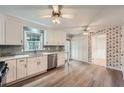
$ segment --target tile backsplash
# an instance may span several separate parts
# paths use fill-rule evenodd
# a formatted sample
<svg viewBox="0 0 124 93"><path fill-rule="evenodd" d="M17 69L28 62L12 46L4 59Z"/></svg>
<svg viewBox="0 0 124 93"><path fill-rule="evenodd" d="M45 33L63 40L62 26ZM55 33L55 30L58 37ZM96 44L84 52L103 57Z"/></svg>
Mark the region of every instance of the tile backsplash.
<svg viewBox="0 0 124 93"><path fill-rule="evenodd" d="M35 52L24 51L23 46L19 46L5 45L0 45L0 57L3 56L9 56L19 54L25 54L29 53L33 53ZM44 46L44 50L40 50L36 52L49 52L60 51L64 51L64 46Z"/></svg>
<svg viewBox="0 0 124 93"><path fill-rule="evenodd" d="M6 56L18 54L24 51L22 51L23 49L23 47L21 46L13 46L9 45L5 46L7 45L3 45L1 46L0 47L0 56Z"/></svg>

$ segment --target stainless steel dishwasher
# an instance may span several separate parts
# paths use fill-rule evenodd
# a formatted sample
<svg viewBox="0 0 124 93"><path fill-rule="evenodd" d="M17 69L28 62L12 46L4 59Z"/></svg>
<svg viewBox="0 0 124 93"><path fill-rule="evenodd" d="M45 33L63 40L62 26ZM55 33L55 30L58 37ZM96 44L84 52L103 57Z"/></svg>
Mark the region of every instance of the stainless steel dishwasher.
<svg viewBox="0 0 124 93"><path fill-rule="evenodd" d="M57 67L57 54L49 54L48 57L48 70L53 68Z"/></svg>

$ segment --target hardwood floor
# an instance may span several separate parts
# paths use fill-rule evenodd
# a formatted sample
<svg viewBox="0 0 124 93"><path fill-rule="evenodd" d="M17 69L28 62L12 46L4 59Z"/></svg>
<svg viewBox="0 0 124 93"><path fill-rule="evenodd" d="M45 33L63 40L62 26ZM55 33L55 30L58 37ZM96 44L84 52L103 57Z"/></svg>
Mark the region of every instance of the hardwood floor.
<svg viewBox="0 0 124 93"><path fill-rule="evenodd" d="M22 87L20 86L27 87L117 87L124 86L124 81L122 77L122 73L119 71L114 70L105 68L105 67L100 66L92 64L77 62L71 61L73 62L70 62L69 69L67 63L63 69L63 67L51 70L48 72L44 74L40 75L37 76L21 82L11 85L11 87Z"/></svg>

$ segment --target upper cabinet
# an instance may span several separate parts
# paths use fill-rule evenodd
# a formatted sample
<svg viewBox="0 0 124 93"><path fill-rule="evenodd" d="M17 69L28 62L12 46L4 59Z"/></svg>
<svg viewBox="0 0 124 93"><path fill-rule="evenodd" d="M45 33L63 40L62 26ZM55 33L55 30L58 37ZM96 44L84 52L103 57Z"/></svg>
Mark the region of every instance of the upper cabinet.
<svg viewBox="0 0 124 93"><path fill-rule="evenodd" d="M6 33L5 37L5 41L6 45L23 45L23 24L17 19L13 17L8 17L7 15L5 22L5 33Z"/></svg>
<svg viewBox="0 0 124 93"><path fill-rule="evenodd" d="M19 21L20 20L15 17L5 16L7 15L0 14L0 45L23 45L23 24Z"/></svg>
<svg viewBox="0 0 124 93"><path fill-rule="evenodd" d="M48 31L44 31L44 45L65 45L66 37L66 36L65 32L60 31L56 31L50 30Z"/></svg>
<svg viewBox="0 0 124 93"><path fill-rule="evenodd" d="M25 44L24 40L25 38L24 37L24 28L26 24L26 26L28 25L32 27L34 25L34 26L37 25L41 30L41 24L40 26L36 24L30 23L30 24L27 22L23 20L19 19L15 17L10 16L2 14L0 14L0 45L23 45ZM60 31L51 29L50 30L44 31L44 35L43 36L43 32L39 34L35 33L34 35L34 29L32 34L28 34L28 37L31 39L25 39L27 40L29 41L27 42L26 40L26 47L27 47L29 48L25 50L28 50L30 47L30 50L35 50L33 49L38 50L36 49L41 50L43 46L42 42L43 44L44 43L45 46L49 45L60 46L64 46L65 44L66 39L66 35L64 31ZM43 42L40 40L41 39L45 42Z"/></svg>
<svg viewBox="0 0 124 93"><path fill-rule="evenodd" d="M4 45L5 43L5 30L4 23L5 25L4 15L0 14L0 45Z"/></svg>

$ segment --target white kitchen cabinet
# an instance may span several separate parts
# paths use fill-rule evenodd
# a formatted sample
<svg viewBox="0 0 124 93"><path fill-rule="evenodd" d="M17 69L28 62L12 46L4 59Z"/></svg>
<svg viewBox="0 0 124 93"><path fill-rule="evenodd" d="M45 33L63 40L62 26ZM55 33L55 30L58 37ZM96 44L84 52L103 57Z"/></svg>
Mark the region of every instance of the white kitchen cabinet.
<svg viewBox="0 0 124 93"><path fill-rule="evenodd" d="M27 73L27 65L26 58L20 58L22 59L17 59L17 79L20 79L26 77Z"/></svg>
<svg viewBox="0 0 124 93"><path fill-rule="evenodd" d="M38 73L42 71L42 55L41 57L37 57L36 62L37 64L36 66L37 70L36 68L36 73Z"/></svg>
<svg viewBox="0 0 124 93"><path fill-rule="evenodd" d="M58 36L58 40L57 38L59 45L65 45L66 41L66 36L65 32L61 31L60 31Z"/></svg>
<svg viewBox="0 0 124 93"><path fill-rule="evenodd" d="M47 69L47 56L41 56L40 59L40 67L42 67L38 70L42 71L46 71Z"/></svg>
<svg viewBox="0 0 124 93"><path fill-rule="evenodd" d="M18 18L9 16L8 15L0 14L0 45L23 45L23 25Z"/></svg>
<svg viewBox="0 0 124 93"><path fill-rule="evenodd" d="M59 66L63 66L65 63L65 53L63 52L61 53L57 53L57 64L58 68Z"/></svg>
<svg viewBox="0 0 124 93"><path fill-rule="evenodd" d="M64 45L66 40L66 36L65 32L60 31L56 31L50 30L48 31L44 31L44 45Z"/></svg>
<svg viewBox="0 0 124 93"><path fill-rule="evenodd" d="M16 80L16 60L9 60L5 62L8 64L9 70L7 73L6 83L8 83Z"/></svg>
<svg viewBox="0 0 124 93"><path fill-rule="evenodd" d="M38 63L37 57L30 57L29 59L28 57L27 66L27 75L32 75L37 73L38 72L37 68L38 70L37 66L38 68L37 64L38 65L37 61Z"/></svg>
<svg viewBox="0 0 124 93"><path fill-rule="evenodd" d="M23 25L17 18L13 17L6 16L5 27L5 33L6 33L5 37L5 41L6 45L23 45Z"/></svg>
<svg viewBox="0 0 124 93"><path fill-rule="evenodd" d="M49 31L48 33L48 31L44 31L44 45L53 45L53 39L54 41L53 36L53 31Z"/></svg>
<svg viewBox="0 0 124 93"><path fill-rule="evenodd" d="M5 24L4 15L2 14L0 14L0 45L4 45L5 43L5 32L4 29L5 31L4 24Z"/></svg>
<svg viewBox="0 0 124 93"><path fill-rule="evenodd" d="M28 60L27 64L28 62L27 67L27 71L28 75L31 75L42 72L42 71L46 71L47 69L47 56L40 56L38 57L34 57L28 58Z"/></svg>

